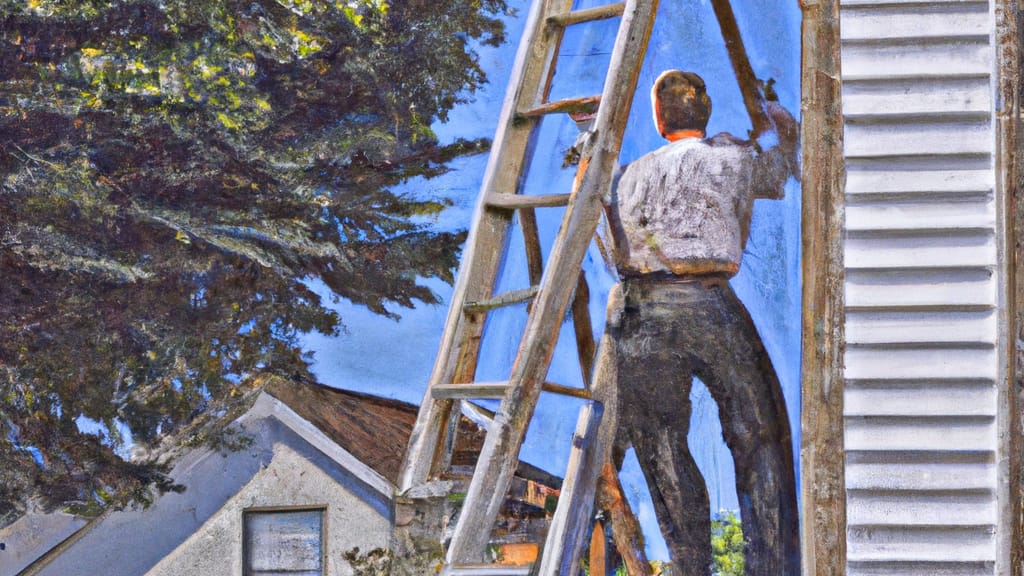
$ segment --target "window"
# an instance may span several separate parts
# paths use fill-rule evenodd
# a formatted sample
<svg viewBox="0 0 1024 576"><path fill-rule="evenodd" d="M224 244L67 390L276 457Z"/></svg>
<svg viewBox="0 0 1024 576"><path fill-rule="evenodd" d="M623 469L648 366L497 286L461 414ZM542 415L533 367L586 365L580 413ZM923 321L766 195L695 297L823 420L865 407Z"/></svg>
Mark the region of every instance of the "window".
<svg viewBox="0 0 1024 576"><path fill-rule="evenodd" d="M246 511L243 515L243 536L244 576L323 576L323 546L322 542L323 520L323 509L293 509L268 511Z"/></svg>

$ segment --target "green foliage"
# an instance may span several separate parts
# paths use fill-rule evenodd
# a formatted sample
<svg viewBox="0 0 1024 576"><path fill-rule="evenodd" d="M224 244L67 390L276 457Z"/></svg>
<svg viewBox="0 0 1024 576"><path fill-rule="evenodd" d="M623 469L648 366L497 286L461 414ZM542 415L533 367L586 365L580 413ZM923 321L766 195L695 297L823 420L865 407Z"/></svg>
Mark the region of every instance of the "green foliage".
<svg viewBox="0 0 1024 576"><path fill-rule="evenodd" d="M712 522L712 543L713 565L712 574L716 576L742 576L744 572L744 552L745 542L742 531L741 522L734 512L721 512Z"/></svg>
<svg viewBox="0 0 1024 576"><path fill-rule="evenodd" d="M353 548L342 555L352 568L355 576L422 576L434 574L438 574L443 564L443 552L439 547L436 551L410 555L405 557L398 557L389 550L378 548L362 554L359 548Z"/></svg>
<svg viewBox="0 0 1024 576"><path fill-rule="evenodd" d="M0 526L30 502L87 509L147 501L148 486L169 486L162 467L153 462L124 459L128 433L136 446L149 447L190 427L199 417L219 417L266 373L293 379L312 378L298 336L309 331L335 333L342 322L309 286L318 285L381 314L396 316L395 308L438 299L416 280L426 276L451 281L461 235L434 232L423 223L447 204L422 192L414 198L390 192L396 185L441 174L452 157L485 150L486 141L440 146L429 127L485 81L469 42L502 42L502 0L0 0L0 211Z"/></svg>

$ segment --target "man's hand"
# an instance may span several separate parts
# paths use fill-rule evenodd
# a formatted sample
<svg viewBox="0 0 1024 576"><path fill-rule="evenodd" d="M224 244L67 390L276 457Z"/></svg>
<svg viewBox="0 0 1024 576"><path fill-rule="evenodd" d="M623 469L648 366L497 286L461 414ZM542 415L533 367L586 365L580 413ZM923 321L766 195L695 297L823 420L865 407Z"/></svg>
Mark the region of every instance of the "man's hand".
<svg viewBox="0 0 1024 576"><path fill-rule="evenodd" d="M791 114L778 101L767 101L766 110L775 129L775 133L778 139L778 146L785 162L785 167L789 174L800 180L799 152L800 132L799 124Z"/></svg>
<svg viewBox="0 0 1024 576"><path fill-rule="evenodd" d="M778 136L780 141L780 145L790 148L794 148L798 147L799 139L799 124L786 108L776 101L766 101L766 110Z"/></svg>

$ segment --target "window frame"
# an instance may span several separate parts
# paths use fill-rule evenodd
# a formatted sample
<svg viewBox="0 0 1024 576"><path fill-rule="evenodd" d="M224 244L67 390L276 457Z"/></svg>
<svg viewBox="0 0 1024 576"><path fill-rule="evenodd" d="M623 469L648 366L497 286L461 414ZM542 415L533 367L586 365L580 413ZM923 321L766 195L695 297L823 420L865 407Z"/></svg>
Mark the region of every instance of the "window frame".
<svg viewBox="0 0 1024 576"><path fill-rule="evenodd" d="M249 550L247 534L247 516L253 514L271 514L297 512L311 512L315 511L320 513L320 529L319 533L320 549L320 566L321 576L327 576L327 547L328 524L327 505L311 505L262 506L243 508L241 515L241 524L240 528L242 561L241 566L241 576L253 576L249 564Z"/></svg>

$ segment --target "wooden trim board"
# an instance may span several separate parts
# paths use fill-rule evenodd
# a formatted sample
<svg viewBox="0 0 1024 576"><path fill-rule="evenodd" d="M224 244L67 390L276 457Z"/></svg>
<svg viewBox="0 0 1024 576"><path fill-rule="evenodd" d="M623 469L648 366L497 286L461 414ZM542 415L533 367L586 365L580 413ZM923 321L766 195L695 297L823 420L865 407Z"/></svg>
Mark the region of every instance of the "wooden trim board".
<svg viewBox="0 0 1024 576"><path fill-rule="evenodd" d="M803 358L801 408L802 573L809 576L841 575L846 572L846 514L844 466L843 371L844 326L843 291L844 274L842 242L845 181L839 47L839 0L802 0L802 135L803 163L802 195Z"/></svg>

